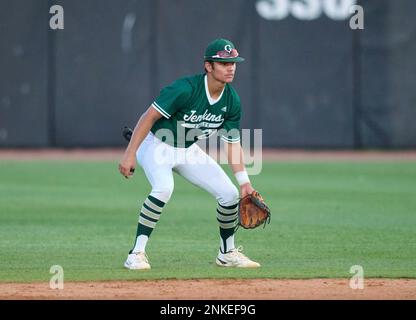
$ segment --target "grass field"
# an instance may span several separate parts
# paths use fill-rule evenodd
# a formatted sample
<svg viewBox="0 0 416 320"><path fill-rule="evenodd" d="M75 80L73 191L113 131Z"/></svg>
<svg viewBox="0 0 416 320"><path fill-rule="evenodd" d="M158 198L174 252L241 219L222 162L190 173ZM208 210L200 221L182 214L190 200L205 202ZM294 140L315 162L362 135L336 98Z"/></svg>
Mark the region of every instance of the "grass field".
<svg viewBox="0 0 416 320"><path fill-rule="evenodd" d="M128 251L133 243L138 218L137 212L151 188L140 169L133 178L126 180L119 175L116 162L46 162L42 161L24 162L0 161L0 281L48 281L52 276L49 272L51 265L62 265L66 281L75 280L198 278L349 278L351 265L362 265L365 277L401 277L416 278L416 162L343 163L339 162L286 162L264 163L262 174L252 178L253 185L261 192L272 210L272 222L265 229L247 230L240 229L237 233L237 245L243 245L245 254L262 264L262 268L250 270L217 268L214 262L219 244L218 228L215 216L216 202L210 195L188 183L179 176L175 176L175 191L150 239L147 250L153 270L145 272L129 271L122 267Z"/></svg>

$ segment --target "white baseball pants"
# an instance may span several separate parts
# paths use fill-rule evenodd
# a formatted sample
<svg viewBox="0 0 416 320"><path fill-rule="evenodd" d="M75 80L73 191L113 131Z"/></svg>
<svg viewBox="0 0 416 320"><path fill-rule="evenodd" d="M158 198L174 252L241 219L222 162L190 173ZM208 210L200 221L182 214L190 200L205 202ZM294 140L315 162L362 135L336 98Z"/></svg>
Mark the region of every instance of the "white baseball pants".
<svg viewBox="0 0 416 320"><path fill-rule="evenodd" d="M152 187L150 195L166 203L170 198L174 189L173 170L195 185L209 192L222 206L233 205L238 201L239 194L238 190L217 162L206 153L195 143L188 148L176 148L165 143L158 139L150 132L138 149L136 154L138 162L143 169Z"/></svg>

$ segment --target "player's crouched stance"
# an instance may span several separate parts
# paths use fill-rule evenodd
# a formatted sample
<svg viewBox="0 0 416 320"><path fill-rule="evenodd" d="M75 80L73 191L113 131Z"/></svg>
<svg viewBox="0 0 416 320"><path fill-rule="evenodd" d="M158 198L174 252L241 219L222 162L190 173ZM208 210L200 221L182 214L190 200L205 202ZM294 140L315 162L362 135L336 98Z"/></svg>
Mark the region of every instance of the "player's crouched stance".
<svg viewBox="0 0 416 320"><path fill-rule="evenodd" d="M204 59L205 73L182 78L162 89L159 96L139 119L119 166L120 173L127 178L133 175L137 160L143 169L152 187L152 191L145 200L140 211L135 242L124 265L127 268L140 270L151 269L145 250L147 242L161 215L163 208L170 198L174 188L173 170L192 183L209 192L217 201L217 218L220 234L220 247L216 262L217 266L253 268L261 265L251 260L242 253L241 247L235 248L234 235L238 220L238 208L239 192L217 162L207 155L195 142L199 139L206 137L219 130L230 133L220 136L225 143L228 156L228 161L239 184L241 197L253 192L244 164L239 132L241 110L239 96L230 84L233 80L236 68L236 63L244 60L239 55L232 42L224 39L216 39L207 46ZM199 130L200 134L195 136L191 141L183 139L190 130ZM162 141L159 135L161 131L172 133ZM179 133L178 127L185 131ZM184 158L191 161L184 162Z"/></svg>

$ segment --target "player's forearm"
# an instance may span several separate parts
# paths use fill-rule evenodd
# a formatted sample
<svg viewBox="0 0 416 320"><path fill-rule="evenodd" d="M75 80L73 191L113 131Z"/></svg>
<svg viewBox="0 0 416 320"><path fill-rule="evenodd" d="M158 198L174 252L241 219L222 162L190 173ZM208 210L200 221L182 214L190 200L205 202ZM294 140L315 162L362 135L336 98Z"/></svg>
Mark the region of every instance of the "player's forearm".
<svg viewBox="0 0 416 320"><path fill-rule="evenodd" d="M126 153L131 154L135 154L137 150L145 138L148 134L154 124L158 119L157 115L153 114L150 107L139 119L133 131L133 133L129 143L126 149Z"/></svg>
<svg viewBox="0 0 416 320"><path fill-rule="evenodd" d="M236 174L238 172L245 171L245 166L243 162L241 162L242 160L240 157L240 162L238 163L233 163L229 161L229 164L234 174Z"/></svg>
<svg viewBox="0 0 416 320"><path fill-rule="evenodd" d="M245 169L244 160L242 147L241 147L240 143L226 143L227 155L228 163L230 166L234 174L238 172L246 170Z"/></svg>
<svg viewBox="0 0 416 320"><path fill-rule="evenodd" d="M234 174L237 181L241 187L247 185L252 186L245 168L244 156L242 147L241 147L240 143L226 143L227 154L228 162Z"/></svg>

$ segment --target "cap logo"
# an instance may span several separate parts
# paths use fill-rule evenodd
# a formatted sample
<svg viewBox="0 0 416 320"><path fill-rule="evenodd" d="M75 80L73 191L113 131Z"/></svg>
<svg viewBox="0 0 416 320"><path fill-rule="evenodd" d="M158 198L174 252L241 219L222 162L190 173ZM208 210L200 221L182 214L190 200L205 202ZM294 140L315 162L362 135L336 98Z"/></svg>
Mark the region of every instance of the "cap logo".
<svg viewBox="0 0 416 320"><path fill-rule="evenodd" d="M207 61L218 61L239 62L244 61L244 58L238 58L239 54L233 43L227 40L223 39L217 39L208 45L205 51L204 60Z"/></svg>

